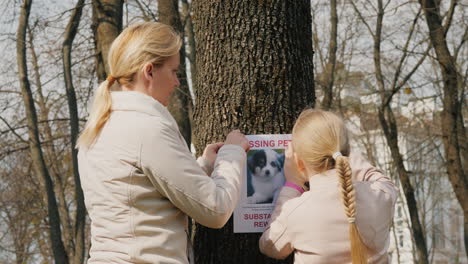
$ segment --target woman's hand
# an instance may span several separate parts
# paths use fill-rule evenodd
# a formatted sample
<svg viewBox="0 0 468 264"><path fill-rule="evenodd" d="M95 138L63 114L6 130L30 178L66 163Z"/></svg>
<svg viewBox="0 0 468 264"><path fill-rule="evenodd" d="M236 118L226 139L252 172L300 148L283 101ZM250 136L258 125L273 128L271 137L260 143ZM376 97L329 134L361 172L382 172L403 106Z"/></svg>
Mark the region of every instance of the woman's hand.
<svg viewBox="0 0 468 264"><path fill-rule="evenodd" d="M225 143L214 143L212 144L208 144L205 148L202 157L206 160L212 165L214 165L214 163L217 157L217 154L219 150L224 144Z"/></svg>
<svg viewBox="0 0 468 264"><path fill-rule="evenodd" d="M299 171L295 157L296 155L293 150L291 143L286 150L285 153L284 174L287 182L290 182L295 184L301 187L304 187L305 182L307 181L306 178L301 171Z"/></svg>
<svg viewBox="0 0 468 264"><path fill-rule="evenodd" d="M223 146L229 144L238 145L242 147L245 151L248 151L249 147L248 141L245 136L244 134L240 133L240 131L239 130L235 130L230 132L226 138L226 140L224 143L220 142L211 144L208 144L205 148L202 157L206 160L212 165L214 165L215 160L216 160L219 149Z"/></svg>
<svg viewBox="0 0 468 264"><path fill-rule="evenodd" d="M247 139L244 134L243 134L238 130L233 130L228 134L224 143L226 145L230 144L237 145L241 147L247 152L250 148L249 143Z"/></svg>

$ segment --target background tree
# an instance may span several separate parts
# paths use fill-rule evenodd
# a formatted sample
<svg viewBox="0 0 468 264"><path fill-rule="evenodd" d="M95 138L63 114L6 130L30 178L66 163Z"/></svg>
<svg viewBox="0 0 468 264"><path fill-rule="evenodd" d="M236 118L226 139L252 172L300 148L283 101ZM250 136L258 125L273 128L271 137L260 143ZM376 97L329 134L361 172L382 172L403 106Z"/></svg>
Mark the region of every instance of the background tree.
<svg viewBox="0 0 468 264"><path fill-rule="evenodd" d="M333 88L334 84L336 67L337 39L338 24L337 5L337 0L330 0L330 37L328 51L328 61L326 65L326 82L323 87L324 95L323 100L321 106L324 110L330 109L332 105L333 93Z"/></svg>
<svg viewBox="0 0 468 264"><path fill-rule="evenodd" d="M74 244L72 249L73 263L79 264L84 262L85 242L85 238L86 210L84 202L84 197L78 169L78 161L77 157L78 151L75 147L79 132L79 119L76 95L72 75L72 59L71 55L73 42L77 33L84 5L84 0L78 0L74 10L71 15L64 34L65 35L62 49L63 57L63 67L67 100L69 109L70 123L70 142L72 167L74 183L74 200L76 208L75 213L73 231L73 240Z"/></svg>
<svg viewBox="0 0 468 264"><path fill-rule="evenodd" d="M418 62L414 68L408 71L408 75L403 77L399 82L402 67L407 55L409 46L414 31L414 27L419 17L419 12L416 14L409 35L403 48L403 52L400 59L390 85L386 84L382 68L382 55L381 51L383 23L385 12L385 7L382 0L377 0L375 31L371 30L369 25L353 1L353 6L361 19L368 29L373 39L373 55L375 71L375 75L377 86L380 92L381 100L381 104L378 110L378 117L391 153L393 162L398 174L404 193L409 210L410 216L418 258L418 263L428 263L428 256L426 240L423 232L413 187L410 180L408 172L404 165L403 160L398 144L398 131L396 118L390 104L394 95L405 85L407 81L420 65L426 56L423 56ZM390 89L386 88L391 85Z"/></svg>
<svg viewBox="0 0 468 264"><path fill-rule="evenodd" d="M32 258L34 250L33 243L34 238L39 232L33 223L37 223L42 218L38 218L35 214L30 213L31 207L38 207L43 206L42 199L37 199L39 194L37 189L25 189L21 182L12 180L8 175L13 174L23 177L34 183L31 166L15 167L5 166L0 175L1 182L9 182L0 189L0 207L4 213L0 215L0 222L7 226L9 231L6 235L0 233L0 237L11 236L12 247L5 243L1 243L0 250L6 252L12 250L16 258L14 263L19 264L29 263ZM16 155L15 159L19 162L29 163L27 155ZM5 261L5 263L13 263L13 261Z"/></svg>
<svg viewBox="0 0 468 264"><path fill-rule="evenodd" d="M214 3L210 1L195 1L193 5L195 32L197 51L197 73L195 86L196 96L194 119L194 139L197 153L201 153L207 143L222 141L227 133L233 129L238 129L247 134L283 134L290 133L295 119L306 106L314 106L315 95L313 82L310 3L306 1L231 1L220 3ZM196 263L291 263L291 258L286 261L274 261L263 256L258 249L258 241L260 234L233 234L233 223L231 218L226 226L220 230L214 230L197 225L194 244Z"/></svg>
<svg viewBox="0 0 468 264"><path fill-rule="evenodd" d="M462 82L460 79L461 74L457 72L456 61L448 48L446 37L457 1L453 0L451 2L449 13L446 20L448 21L445 26L442 23L440 11L440 2L431 0L419 0L424 12L432 46L435 52L442 76L443 84L443 113L441 122L442 130L442 136L446 159L447 172L457 198L464 212L464 230L465 252L468 256L468 180L465 171L468 158L466 154L468 147L461 106L463 105L464 97ZM467 30L465 27L465 32L460 47L466 40Z"/></svg>
<svg viewBox="0 0 468 264"><path fill-rule="evenodd" d="M64 243L65 249L68 255L73 252L73 232L71 227L72 225L69 215L68 202L66 198L66 193L64 181L66 177L62 177L60 169L60 164L57 164L58 156L58 151L56 147L53 143L55 134L51 123L47 122L43 122L38 125L40 137L45 144L42 144L44 152L44 158L52 180L54 184L54 189L57 199L61 225L62 235ZM39 120L49 120L50 109L45 96L41 78L40 65L35 45L35 31L40 27L35 23L34 28L28 27L27 33L29 37L28 42L29 49L31 56L31 62L33 67L34 79L33 83L36 89L35 94L36 94L35 101L37 102L38 110L38 116Z"/></svg>
<svg viewBox="0 0 468 264"><path fill-rule="evenodd" d="M186 49L186 55L190 63L190 69L191 75L190 73L192 84L196 82L196 53L195 40L194 27L192 21L192 9L191 6L193 5L186 0L182 0L182 11L181 13L183 24L185 31L185 35L187 40ZM192 87L193 90L193 84Z"/></svg>
<svg viewBox="0 0 468 264"><path fill-rule="evenodd" d="M16 40L17 46L16 54L17 56L18 72L24 105L25 105L29 136L29 146L33 163L35 169L35 173L42 179L44 185L48 211L48 217L50 224L50 235L55 263L68 263L68 257L62 240L60 226L60 218L52 180L45 162L40 143L37 115L31 90L28 76L28 72L26 60L26 32L32 1L30 0L24 0L21 9Z"/></svg>
<svg viewBox="0 0 468 264"><path fill-rule="evenodd" d="M178 125L180 131L186 142L189 147L191 143L191 114L193 106L192 99L190 94L186 70L186 59L184 29L180 16L178 5L178 0L158 0L159 21L172 26L181 36L183 40L183 44L180 51L180 65L178 74L180 85L173 93L170 98L168 108Z"/></svg>
<svg viewBox="0 0 468 264"><path fill-rule="evenodd" d="M109 70L107 63L108 53L111 45L114 40L122 30L123 0L92 0L93 10L93 23L92 27L94 32L95 46L96 73L98 78L98 82L104 81L107 77Z"/></svg>

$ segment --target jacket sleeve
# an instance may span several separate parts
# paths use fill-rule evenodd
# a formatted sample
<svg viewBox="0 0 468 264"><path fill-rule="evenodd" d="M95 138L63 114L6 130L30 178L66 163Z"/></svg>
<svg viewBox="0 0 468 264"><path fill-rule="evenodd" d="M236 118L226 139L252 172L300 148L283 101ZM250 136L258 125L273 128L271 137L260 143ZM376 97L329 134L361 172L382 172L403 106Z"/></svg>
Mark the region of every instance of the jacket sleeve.
<svg viewBox="0 0 468 264"><path fill-rule="evenodd" d="M398 192L392 180L387 176L383 172L383 171L373 166L363 157L361 153L355 152L351 152L349 159L350 166L352 170L352 177L353 181L371 182L369 183L373 185L374 189L378 190L383 191L389 195L392 200L396 201Z"/></svg>
<svg viewBox="0 0 468 264"><path fill-rule="evenodd" d="M290 255L294 251L289 230L285 221L289 213L288 206L288 201L301 195L299 191L289 187L283 187L279 195L269 224L259 240L259 248L262 253L270 257L278 259L283 259Z"/></svg>
<svg viewBox="0 0 468 264"><path fill-rule="evenodd" d="M352 170L352 180L359 182L364 182L370 185L373 191L374 195L378 196L382 192L385 194L386 202L392 206L395 204L398 196L398 191L393 182L388 176L384 174L382 170L376 168L369 163L360 153L356 152L352 152L349 159L350 166Z"/></svg>
<svg viewBox="0 0 468 264"><path fill-rule="evenodd" d="M387 176L384 175L382 170L376 168L369 163L360 152L356 151L351 151L349 158L349 163L352 170L352 179L356 181L372 181L385 180L389 180Z"/></svg>
<svg viewBox="0 0 468 264"><path fill-rule="evenodd" d="M350 163L353 173L354 186L358 197L356 198L364 204L357 206L357 226L364 243L371 249L378 252L384 252L388 249L389 237L389 232L392 222L395 204L398 196L398 191L393 182L388 176L384 175L382 171L372 166L363 156L358 153L352 153L350 156Z"/></svg>
<svg viewBox="0 0 468 264"><path fill-rule="evenodd" d="M213 164L212 164L207 160L201 156L197 159L197 162L199 165L205 172L208 176L212 176L211 175L213 171Z"/></svg>
<svg viewBox="0 0 468 264"><path fill-rule="evenodd" d="M210 228L222 228L231 216L239 197L242 173L245 169L246 156L245 152L240 146L232 145L225 145L219 151L211 177L207 177L206 173L193 157L182 140L179 132L168 125L160 122L142 142L140 156L140 165L145 175L147 175L156 189L182 211L199 223Z"/></svg>

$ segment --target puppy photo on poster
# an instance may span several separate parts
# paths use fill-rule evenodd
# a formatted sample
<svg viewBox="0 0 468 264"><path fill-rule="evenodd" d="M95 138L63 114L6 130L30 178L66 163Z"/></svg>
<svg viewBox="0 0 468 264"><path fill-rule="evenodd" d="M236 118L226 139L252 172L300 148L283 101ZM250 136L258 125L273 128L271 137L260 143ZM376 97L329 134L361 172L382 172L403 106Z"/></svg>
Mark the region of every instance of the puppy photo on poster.
<svg viewBox="0 0 468 264"><path fill-rule="evenodd" d="M285 157L284 154L284 149L260 149L256 150L250 150L247 154L247 203L252 204L275 203L278 194L285 182L283 171Z"/></svg>

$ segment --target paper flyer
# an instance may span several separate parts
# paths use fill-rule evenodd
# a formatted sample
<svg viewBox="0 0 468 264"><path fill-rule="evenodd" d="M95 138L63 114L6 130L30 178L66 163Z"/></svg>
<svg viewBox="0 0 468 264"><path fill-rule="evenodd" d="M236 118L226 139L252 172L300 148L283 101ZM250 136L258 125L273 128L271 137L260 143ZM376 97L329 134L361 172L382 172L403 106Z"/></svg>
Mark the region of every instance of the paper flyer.
<svg viewBox="0 0 468 264"><path fill-rule="evenodd" d="M248 135L246 136L249 141L250 149L247 155L247 164L243 182L241 189L241 195L237 206L234 212L234 233L255 233L264 231L271 217L275 202L278 194L285 182L283 171L284 161L285 158L284 153L291 141L291 134L282 134L280 135Z"/></svg>

